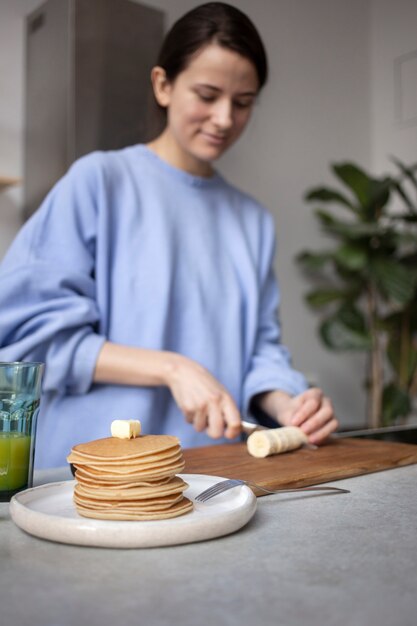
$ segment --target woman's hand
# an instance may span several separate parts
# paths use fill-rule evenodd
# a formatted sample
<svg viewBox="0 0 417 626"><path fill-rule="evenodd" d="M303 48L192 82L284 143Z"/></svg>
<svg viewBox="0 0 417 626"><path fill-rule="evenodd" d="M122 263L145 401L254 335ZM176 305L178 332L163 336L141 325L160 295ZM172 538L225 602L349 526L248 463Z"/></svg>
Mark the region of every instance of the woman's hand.
<svg viewBox="0 0 417 626"><path fill-rule="evenodd" d="M176 354L170 365L167 377L167 383L175 401L189 423L199 432L206 430L209 436L216 439L221 437L232 438L238 436L241 431L241 420L239 412L233 399L224 387L203 367L195 361Z"/></svg>
<svg viewBox="0 0 417 626"><path fill-rule="evenodd" d="M311 388L294 397L279 391L268 392L262 395L259 400L260 406L283 426L298 426L308 435L310 443L315 444L320 444L333 432L338 428L338 422L335 416L332 404L329 398L325 396L322 390L318 388Z"/></svg>
<svg viewBox="0 0 417 626"><path fill-rule="evenodd" d="M213 438L223 437L234 438L241 432L241 420L239 412L233 399L223 386L203 367L193 360L173 352L136 348L105 342L99 354L94 374L94 381L100 383L124 384L139 386L155 386L164 385L168 386L178 406L185 416L187 421L198 431L206 430L208 435Z"/></svg>
<svg viewBox="0 0 417 626"><path fill-rule="evenodd" d="M302 393L297 396L288 399L287 405L282 407L278 417L279 421L285 425L299 426L309 437L310 443L317 444L321 443L333 432L337 429L338 425L330 399L324 395L322 390L318 388L311 388Z"/></svg>

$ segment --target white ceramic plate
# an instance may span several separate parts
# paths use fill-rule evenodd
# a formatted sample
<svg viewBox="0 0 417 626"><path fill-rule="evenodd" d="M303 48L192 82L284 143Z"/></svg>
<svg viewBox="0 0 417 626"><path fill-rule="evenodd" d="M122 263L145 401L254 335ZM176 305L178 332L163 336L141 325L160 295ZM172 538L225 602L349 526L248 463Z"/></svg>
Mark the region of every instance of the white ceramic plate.
<svg viewBox="0 0 417 626"><path fill-rule="evenodd" d="M117 521L97 520L83 517L78 514L72 499L75 480L56 483L51 483L23 491L13 497L10 503L10 513L13 520L24 531L41 538L68 544L117 548L138 548L164 546L188 543L205 540L229 534L243 527L255 513L257 500L250 488L244 485L234 488L204 503L194 502L194 511L179 517L165 520L149 521ZM202 491L222 479L221 477L193 474L182 474L181 476L190 486L184 493L192 501Z"/></svg>

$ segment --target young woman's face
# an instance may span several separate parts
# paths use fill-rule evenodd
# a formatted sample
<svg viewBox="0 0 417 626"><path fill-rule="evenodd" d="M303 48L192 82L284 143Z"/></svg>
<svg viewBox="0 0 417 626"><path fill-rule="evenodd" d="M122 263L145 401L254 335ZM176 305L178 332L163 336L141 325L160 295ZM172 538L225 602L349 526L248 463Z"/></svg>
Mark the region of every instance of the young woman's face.
<svg viewBox="0 0 417 626"><path fill-rule="evenodd" d="M256 70L252 62L235 52L215 44L210 44L195 55L189 64L172 83L162 79L158 88L154 79L155 92L159 103L167 108L167 126L165 134L171 147L172 159L178 167L197 174L206 175L211 171L210 163L222 155L239 137L249 120L258 90L258 79Z"/></svg>

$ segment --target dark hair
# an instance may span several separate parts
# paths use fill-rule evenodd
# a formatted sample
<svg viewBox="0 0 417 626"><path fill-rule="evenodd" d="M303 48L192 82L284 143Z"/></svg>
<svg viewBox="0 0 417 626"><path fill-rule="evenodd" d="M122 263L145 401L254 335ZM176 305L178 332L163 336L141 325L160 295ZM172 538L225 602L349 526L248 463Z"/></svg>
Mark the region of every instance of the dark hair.
<svg viewBox="0 0 417 626"><path fill-rule="evenodd" d="M249 18L237 8L222 2L210 2L192 9L179 19L172 27L166 36L159 54L157 64L163 68L169 81L173 81L187 66L193 54L206 45L214 43L234 51L251 61L256 68L260 90L266 82L268 71L267 58L264 46L257 30Z"/></svg>

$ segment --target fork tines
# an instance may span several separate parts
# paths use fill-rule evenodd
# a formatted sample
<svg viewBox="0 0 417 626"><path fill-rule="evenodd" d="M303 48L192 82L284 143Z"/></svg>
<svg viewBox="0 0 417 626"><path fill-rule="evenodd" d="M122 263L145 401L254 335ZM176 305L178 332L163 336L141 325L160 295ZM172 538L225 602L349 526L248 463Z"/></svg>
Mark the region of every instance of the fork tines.
<svg viewBox="0 0 417 626"><path fill-rule="evenodd" d="M242 485L246 483L242 480L236 479L229 479L218 482L198 495L194 501L203 502L235 486Z"/></svg>

